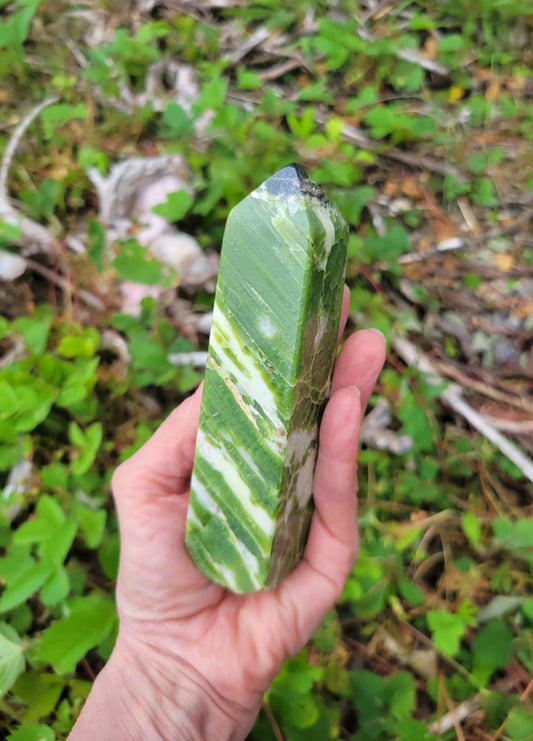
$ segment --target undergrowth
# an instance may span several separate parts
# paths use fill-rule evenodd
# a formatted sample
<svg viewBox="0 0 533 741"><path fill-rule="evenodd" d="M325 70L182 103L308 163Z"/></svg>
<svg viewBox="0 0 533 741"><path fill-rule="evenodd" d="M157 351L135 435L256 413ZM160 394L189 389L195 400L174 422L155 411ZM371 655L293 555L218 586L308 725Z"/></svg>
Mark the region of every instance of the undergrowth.
<svg viewBox="0 0 533 741"><path fill-rule="evenodd" d="M391 437L411 441L401 453L368 444L360 454L361 552L341 598L304 650L286 663L268 691L251 738L257 741L348 739L352 741L457 739L533 739L532 681L533 669L533 513L527 479L500 451L439 401L447 382L434 383L406 365L392 344L393 337L412 336L425 351L435 350L426 330L440 310L440 295L424 273L409 275L401 257L455 235L446 231L459 209L475 213L477 223L491 229L518 195L531 197L533 108L527 93L532 67L531 36L533 21L528 4L509 0L373 3L262 0L179 11L154 2L151 12L126 11L118 1L81 6L62 0L0 1L1 144L5 150L16 125L46 96L57 96L29 128L9 168L8 191L19 212L45 227L61 249L56 256L30 256L25 274L12 281L0 281L0 545L0 705L3 739L65 739L112 646L118 629L113 594L119 548L118 529L108 487L112 470L147 439L160 420L198 384L202 374L191 364L175 366L171 355L206 349L206 333L185 329L170 308L176 299L196 318L212 307L213 286L183 286L178 273L155 260L134 236L113 241L100 220L90 167L104 175L121 159L165 153L182 156L187 164L187 186L158 207L158 213L193 236L208 254L217 254L227 212L254 187L290 161L300 161L341 210L351 227L348 275L352 306L348 329L375 325L389 337L389 361L371 402L388 399ZM159 288L159 298L143 298L138 317L123 310L118 285L125 281ZM5 255L19 253L22 227L0 219L0 247ZM439 346L443 356L464 362L464 348L446 331ZM464 271L457 291L474 295L484 279L471 268ZM170 80L174 63L181 65L194 82L181 96ZM507 242L497 253L531 268L533 255L528 245L518 255ZM470 709L443 729L437 723L455 707ZM494 347L480 335L476 358L488 359ZM84 254L68 249L68 235L79 234ZM532 384L519 378L518 392L526 395ZM394 203L382 219L375 206ZM406 277L415 284L405 298Z"/></svg>

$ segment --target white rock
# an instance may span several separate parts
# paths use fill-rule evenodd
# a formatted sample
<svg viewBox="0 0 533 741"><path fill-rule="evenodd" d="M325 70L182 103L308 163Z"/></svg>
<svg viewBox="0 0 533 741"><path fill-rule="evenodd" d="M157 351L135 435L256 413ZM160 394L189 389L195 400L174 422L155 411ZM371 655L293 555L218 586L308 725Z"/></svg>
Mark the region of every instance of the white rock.
<svg viewBox="0 0 533 741"><path fill-rule="evenodd" d="M25 272L27 265L26 260L19 255L0 249L0 280L9 281L15 280Z"/></svg>
<svg viewBox="0 0 533 741"><path fill-rule="evenodd" d="M191 236L185 233L176 232L162 235L150 244L150 251L159 261L173 268L178 273L183 283L199 284L212 275L212 269L208 259L196 240Z"/></svg>

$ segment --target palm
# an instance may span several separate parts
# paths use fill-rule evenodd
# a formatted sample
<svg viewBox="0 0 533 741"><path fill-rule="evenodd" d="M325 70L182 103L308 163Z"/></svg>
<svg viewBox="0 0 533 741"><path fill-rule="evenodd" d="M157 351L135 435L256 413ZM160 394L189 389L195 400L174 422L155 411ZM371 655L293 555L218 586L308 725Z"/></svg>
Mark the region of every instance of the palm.
<svg viewBox="0 0 533 741"><path fill-rule="evenodd" d="M299 566L275 591L236 596L205 578L195 567L184 546L186 512L199 411L200 391L177 409L139 452L117 470L113 482L121 528L121 559L117 597L122 630L147 650L151 647L193 668L220 694L246 706L257 703L282 661L301 647L338 596L355 557L357 545L355 471L361 410L366 404L383 361L384 345L378 334L363 330L349 338L337 360L332 387L333 395L322 420L314 487L315 511L305 556ZM361 404L354 390L346 387L356 383L361 393Z"/></svg>
<svg viewBox="0 0 533 741"><path fill-rule="evenodd" d="M138 534L135 547L123 561L117 593L117 601L123 628L135 631L157 644L164 642L171 651L194 667L224 694L231 692L235 697L249 690L262 694L282 659L297 651L307 638L299 635L297 625L285 625L281 633L278 618L280 611L278 591L247 595L237 595L208 580L199 572L183 550L184 528L188 491L175 491L150 503L144 510L131 510L131 526ZM250 673L247 666L241 667L235 656L253 657L255 687L250 686Z"/></svg>

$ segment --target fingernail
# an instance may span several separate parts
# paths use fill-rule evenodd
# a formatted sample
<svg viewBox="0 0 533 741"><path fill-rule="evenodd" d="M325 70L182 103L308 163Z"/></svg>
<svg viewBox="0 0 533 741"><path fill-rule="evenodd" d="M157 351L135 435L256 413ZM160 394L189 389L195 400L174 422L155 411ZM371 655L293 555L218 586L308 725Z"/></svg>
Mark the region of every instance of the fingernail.
<svg viewBox="0 0 533 741"><path fill-rule="evenodd" d="M353 385L349 386L356 392L359 398L361 398L361 394L360 390L357 386Z"/></svg>
<svg viewBox="0 0 533 741"><path fill-rule="evenodd" d="M369 330L381 336L383 340L383 341L386 345L386 338L383 332L376 328L372 328Z"/></svg>

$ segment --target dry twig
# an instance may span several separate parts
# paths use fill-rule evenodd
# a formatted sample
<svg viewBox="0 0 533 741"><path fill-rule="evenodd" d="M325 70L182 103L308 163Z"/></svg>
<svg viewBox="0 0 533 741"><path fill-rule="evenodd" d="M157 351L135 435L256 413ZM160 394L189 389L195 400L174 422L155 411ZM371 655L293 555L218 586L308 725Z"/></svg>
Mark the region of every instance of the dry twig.
<svg viewBox="0 0 533 741"><path fill-rule="evenodd" d="M46 228L29 218L24 216L11 205L8 192L7 183L9 169L16 150L27 129L46 107L56 102L58 98L54 96L46 99L34 108L30 112L19 124L4 151L0 167L0 219L11 226L20 227L20 236L12 240L25 248L26 255L41 251L55 256L58 246L56 240Z"/></svg>
<svg viewBox="0 0 533 741"><path fill-rule="evenodd" d="M527 479L533 482L533 461L521 451L518 447L499 432L480 414L469 405L463 398L463 390L457 383L450 383L440 395L441 400L458 414L462 416L476 429L488 439L511 461L516 465ZM446 380L439 375L435 368L428 358L421 353L413 344L404 338L396 337L393 341L395 349L408 365L417 369L429 376L428 381L437 385L442 383Z"/></svg>
<svg viewBox="0 0 533 741"><path fill-rule="evenodd" d="M469 698L458 705L440 718L429 725L428 729L431 733L444 734L452 728L457 726L479 708L481 700L481 693L478 693L471 698Z"/></svg>

